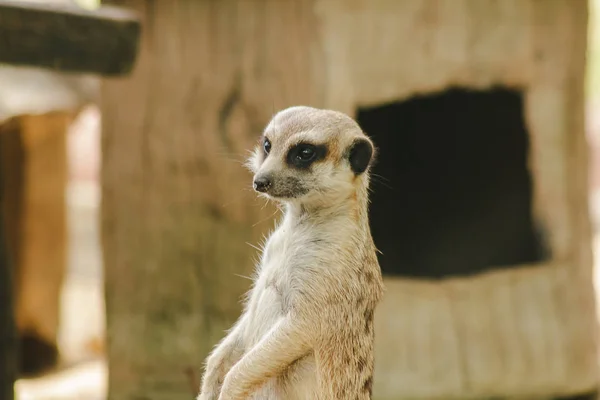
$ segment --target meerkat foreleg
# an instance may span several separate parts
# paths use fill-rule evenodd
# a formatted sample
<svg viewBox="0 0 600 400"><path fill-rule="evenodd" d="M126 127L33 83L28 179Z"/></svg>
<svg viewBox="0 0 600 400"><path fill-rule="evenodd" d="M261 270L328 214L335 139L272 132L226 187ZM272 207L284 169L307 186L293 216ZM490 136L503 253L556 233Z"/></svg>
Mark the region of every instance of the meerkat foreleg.
<svg viewBox="0 0 600 400"><path fill-rule="evenodd" d="M226 376L221 391L220 400L244 400L256 388L270 378L278 375L295 361L309 353L311 340L310 336L315 330L305 329L307 327L289 314L279 320L273 327L238 363L234 365Z"/></svg>
<svg viewBox="0 0 600 400"><path fill-rule="evenodd" d="M216 346L207 359L204 377L202 382L200 394L198 395L197 400L217 400L225 377L234 364L238 362L243 354L243 349L241 341L243 328L245 328L246 314L244 313L238 321L221 342Z"/></svg>

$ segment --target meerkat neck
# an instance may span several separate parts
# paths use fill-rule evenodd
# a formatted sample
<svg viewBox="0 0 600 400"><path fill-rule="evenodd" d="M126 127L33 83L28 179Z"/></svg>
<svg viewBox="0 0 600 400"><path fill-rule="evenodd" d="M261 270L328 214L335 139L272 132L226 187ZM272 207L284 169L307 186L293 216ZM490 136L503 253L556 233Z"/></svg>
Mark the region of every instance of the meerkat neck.
<svg viewBox="0 0 600 400"><path fill-rule="evenodd" d="M313 203L309 204L299 203L288 203L286 206L286 212L291 218L301 220L317 220L321 221L329 219L344 218L349 218L356 221L356 225L362 229L368 229L368 176L362 176L356 179L362 180L356 183L355 190L345 197L333 203Z"/></svg>

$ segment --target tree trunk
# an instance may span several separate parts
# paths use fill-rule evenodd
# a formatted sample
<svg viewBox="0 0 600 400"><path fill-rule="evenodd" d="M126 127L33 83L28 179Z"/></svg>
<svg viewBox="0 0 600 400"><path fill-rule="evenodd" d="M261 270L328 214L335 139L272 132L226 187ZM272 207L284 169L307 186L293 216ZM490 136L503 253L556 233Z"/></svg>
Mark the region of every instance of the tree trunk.
<svg viewBox="0 0 600 400"><path fill-rule="evenodd" d="M133 0L118 3L139 11L144 25L139 60L131 78L105 81L102 96L103 127L102 150L102 230L107 316L107 339L109 359L109 398L113 400L136 398L188 400L197 394L203 359L239 315L242 295L249 287L255 251L248 243L258 244L262 234L272 227L273 209L256 199L251 189L251 176L241 164L275 110L294 104L322 104L318 55L313 46L315 18L311 1L251 1Z"/></svg>

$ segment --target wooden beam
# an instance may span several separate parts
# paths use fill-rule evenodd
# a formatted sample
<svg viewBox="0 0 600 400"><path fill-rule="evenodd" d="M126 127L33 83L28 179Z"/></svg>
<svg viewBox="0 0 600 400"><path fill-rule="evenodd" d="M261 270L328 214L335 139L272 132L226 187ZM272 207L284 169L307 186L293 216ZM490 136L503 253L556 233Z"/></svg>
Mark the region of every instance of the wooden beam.
<svg viewBox="0 0 600 400"><path fill-rule="evenodd" d="M0 62L16 65L44 67L64 72L84 72L110 76L125 75L131 71L137 56L141 25L140 21L136 14L128 10L117 7L103 6L96 10L87 10L74 5L34 3L10 0L0 2Z"/></svg>

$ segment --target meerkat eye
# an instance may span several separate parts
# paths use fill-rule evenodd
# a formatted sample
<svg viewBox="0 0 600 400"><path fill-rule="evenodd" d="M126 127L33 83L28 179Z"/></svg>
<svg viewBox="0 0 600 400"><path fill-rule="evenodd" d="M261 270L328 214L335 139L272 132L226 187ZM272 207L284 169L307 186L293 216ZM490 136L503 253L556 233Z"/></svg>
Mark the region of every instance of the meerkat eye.
<svg viewBox="0 0 600 400"><path fill-rule="evenodd" d="M268 138L265 138L263 142L263 148L265 153L268 155L271 149L271 143Z"/></svg>
<svg viewBox="0 0 600 400"><path fill-rule="evenodd" d="M300 161L305 162L310 161L316 156L316 152L313 146L307 145L305 145L300 147L298 153L296 154L296 158Z"/></svg>
<svg viewBox="0 0 600 400"><path fill-rule="evenodd" d="M324 159L327 153L327 147L324 145L315 145L307 143L301 143L291 148L287 155L287 161L290 166L301 169L306 169L315 162Z"/></svg>

